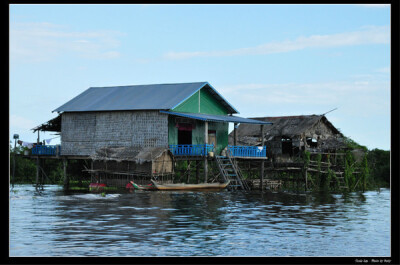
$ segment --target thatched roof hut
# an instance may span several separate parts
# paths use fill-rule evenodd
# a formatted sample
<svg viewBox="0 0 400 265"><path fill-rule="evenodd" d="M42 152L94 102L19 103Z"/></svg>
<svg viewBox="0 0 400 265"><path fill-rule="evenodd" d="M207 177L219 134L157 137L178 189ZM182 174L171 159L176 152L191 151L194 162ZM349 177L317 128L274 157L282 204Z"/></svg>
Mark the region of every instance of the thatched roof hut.
<svg viewBox="0 0 400 265"><path fill-rule="evenodd" d="M251 118L258 120L272 122L272 125L265 125L264 133L264 137L269 155L286 154L293 155L299 153L300 150L306 150L323 152L326 151L340 149L345 147L343 140L343 136L337 128L323 115L302 115L300 116L261 117ZM261 134L260 127L249 124L241 124L237 129L237 145L249 145L256 146L261 145ZM229 136L229 143L234 144L233 132Z"/></svg>

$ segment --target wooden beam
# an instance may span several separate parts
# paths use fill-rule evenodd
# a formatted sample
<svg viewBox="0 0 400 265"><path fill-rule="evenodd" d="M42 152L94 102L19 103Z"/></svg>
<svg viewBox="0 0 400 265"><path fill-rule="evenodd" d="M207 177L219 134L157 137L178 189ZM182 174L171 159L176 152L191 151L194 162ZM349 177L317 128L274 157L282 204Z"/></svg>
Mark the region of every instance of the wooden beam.
<svg viewBox="0 0 400 265"><path fill-rule="evenodd" d="M207 183L208 173L208 164L207 155L208 155L206 152L204 159L204 183ZM205 121L205 124L204 139L205 137L204 141L207 146L208 142L208 123L209 122Z"/></svg>

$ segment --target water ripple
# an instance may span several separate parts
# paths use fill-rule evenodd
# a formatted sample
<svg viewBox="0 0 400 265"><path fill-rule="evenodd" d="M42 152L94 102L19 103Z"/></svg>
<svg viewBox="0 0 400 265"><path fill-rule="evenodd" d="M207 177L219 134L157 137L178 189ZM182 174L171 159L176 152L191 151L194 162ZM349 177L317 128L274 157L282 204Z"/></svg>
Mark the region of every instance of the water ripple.
<svg viewBox="0 0 400 265"><path fill-rule="evenodd" d="M46 186L44 192L38 193L28 185L16 185L10 196L10 256L263 256L390 256L390 191L343 194L301 194L278 192L262 193L258 191L249 192L144 192L109 194L104 195L86 193L70 195L63 193L60 186Z"/></svg>

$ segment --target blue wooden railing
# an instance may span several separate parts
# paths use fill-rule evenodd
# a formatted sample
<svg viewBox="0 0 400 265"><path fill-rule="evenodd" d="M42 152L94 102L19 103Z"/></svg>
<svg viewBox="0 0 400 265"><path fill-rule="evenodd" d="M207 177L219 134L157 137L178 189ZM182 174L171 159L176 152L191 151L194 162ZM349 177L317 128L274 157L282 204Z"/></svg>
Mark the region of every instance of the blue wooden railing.
<svg viewBox="0 0 400 265"><path fill-rule="evenodd" d="M169 147L171 151L174 156L204 156L208 154L208 152L210 152L214 151L214 145L210 145L201 144L197 145L169 145Z"/></svg>
<svg viewBox="0 0 400 265"><path fill-rule="evenodd" d="M262 147L254 146L234 146L228 145L227 150L230 156L237 157L266 157L266 146Z"/></svg>
<svg viewBox="0 0 400 265"><path fill-rule="evenodd" d="M32 155L45 155L54 156L59 155L60 149L60 145L36 145L36 146L32 148Z"/></svg>

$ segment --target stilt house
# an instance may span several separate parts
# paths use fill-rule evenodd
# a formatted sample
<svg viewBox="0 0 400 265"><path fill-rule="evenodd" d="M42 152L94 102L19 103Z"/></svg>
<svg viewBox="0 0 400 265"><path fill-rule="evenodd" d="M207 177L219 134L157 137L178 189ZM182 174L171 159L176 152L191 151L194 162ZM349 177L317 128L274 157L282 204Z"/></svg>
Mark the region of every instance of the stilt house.
<svg viewBox="0 0 400 265"><path fill-rule="evenodd" d="M267 156L275 158L291 158L289 157L300 155L302 151L307 150L311 152L335 152L346 147L343 141L343 136L324 115L303 115L299 116L263 117L251 118L258 120L271 122L272 124L266 125L263 137L267 147ZM250 124L241 124L237 130L237 144L244 145L256 146L260 145L262 140L261 133L259 126L254 126ZM229 137L229 142L234 143L234 133L232 132Z"/></svg>
<svg viewBox="0 0 400 265"><path fill-rule="evenodd" d="M262 121L232 116L239 112L226 100L207 82L164 84L108 87L91 87L55 110L59 116L33 129L35 131L58 131L61 136L61 144L58 155L63 158L88 159L94 161L91 170L122 172L139 175L139 171L147 176L153 177L173 172L173 160L178 157L200 157L206 159L212 154L220 154L222 150L228 148L228 123L262 125L271 123ZM207 181L207 170L205 170L205 181Z"/></svg>

